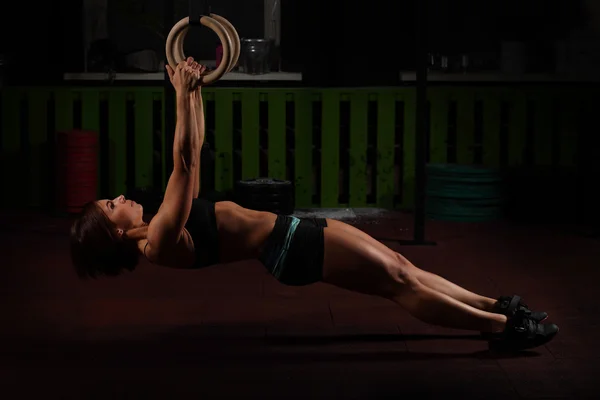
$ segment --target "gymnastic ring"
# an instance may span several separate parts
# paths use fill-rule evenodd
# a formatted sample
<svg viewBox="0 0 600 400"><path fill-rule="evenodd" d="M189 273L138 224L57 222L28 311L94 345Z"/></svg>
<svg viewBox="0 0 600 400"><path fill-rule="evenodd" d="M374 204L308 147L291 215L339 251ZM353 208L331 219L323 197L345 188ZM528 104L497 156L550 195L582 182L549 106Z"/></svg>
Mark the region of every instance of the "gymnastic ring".
<svg viewBox="0 0 600 400"><path fill-rule="evenodd" d="M166 54L169 65L173 68L180 62L186 59L183 49L183 41L189 29L189 17L185 17L175 24L168 35L166 43ZM203 16L199 19L201 24L210 28L217 34L223 46L223 59L229 60L232 46L232 40L227 31L221 24L211 17ZM223 63L215 70L202 75L202 84L208 84L214 82L222 77L227 71L228 63Z"/></svg>
<svg viewBox="0 0 600 400"><path fill-rule="evenodd" d="M227 31L231 39L232 43L229 60L225 60L229 65L226 73L229 73L236 65L239 59L241 49L241 45L238 33L232 24L226 19L216 14L210 14L210 17L214 19L222 25ZM176 43L175 45L177 49L183 49L183 35L180 35L175 39Z"/></svg>
<svg viewBox="0 0 600 400"><path fill-rule="evenodd" d="M241 49L241 45L239 36L235 28L228 20L223 17L213 13L209 16L221 23L228 32L232 40L232 48L230 54L230 60L229 67L227 72L231 72L232 69L237 65L239 58Z"/></svg>
<svg viewBox="0 0 600 400"><path fill-rule="evenodd" d="M166 42L166 53L167 61L171 68L175 69L178 63L186 59L183 49L183 41L189 29L189 17L185 17L175 24L168 35ZM223 58L229 61L232 47L232 39L225 28L221 24L211 17L203 16L199 19L201 24L213 30L217 35L222 43L223 51ZM202 75L202 84L209 84L218 80L226 73L229 66L229 63L221 63L216 69L207 73Z"/></svg>

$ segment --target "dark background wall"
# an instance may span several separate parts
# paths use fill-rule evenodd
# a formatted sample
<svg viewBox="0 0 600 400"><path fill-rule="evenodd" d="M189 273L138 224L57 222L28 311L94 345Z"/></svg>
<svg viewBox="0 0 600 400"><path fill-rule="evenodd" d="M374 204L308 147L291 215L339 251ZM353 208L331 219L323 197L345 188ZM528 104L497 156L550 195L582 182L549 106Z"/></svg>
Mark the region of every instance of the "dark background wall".
<svg viewBox="0 0 600 400"><path fill-rule="evenodd" d="M77 56L80 47L81 33L80 10L79 1L65 0L60 2L41 2L34 6L30 3L17 1L4 4L4 10L0 11L0 52L6 56L11 67L11 76L25 82L38 83L59 77L61 73Z"/></svg>
<svg viewBox="0 0 600 400"><path fill-rule="evenodd" d="M391 1L373 0L364 5L340 0L287 0L282 3L282 54L285 71L303 71L308 82L323 85L347 83L384 84L401 69L410 69L414 63L415 2L406 0ZM517 0L486 2L471 0L429 0L427 29L431 49L461 52L498 47L501 38L519 38L550 42L556 38L565 36L571 28L583 25L586 21L579 0L530 0L524 3ZM59 79L63 71L83 71L82 20L81 0L64 0L59 2L44 2L34 6L25 2L10 2L11 9L0 13L0 51L10 56L12 67L11 78L27 83ZM119 0L109 0L109 32L119 52L127 52L142 49L154 49L162 59L164 39L136 23L118 9ZM226 16L237 28L241 37L261 37L264 28L262 0L213 0L213 10ZM186 44L186 51L194 57L213 59L217 38L211 31L192 32ZM163 0L151 0L146 2L148 10L162 19ZM177 0L175 4L174 20L187 15L187 0ZM358 71L372 71L370 82L357 82Z"/></svg>
<svg viewBox="0 0 600 400"><path fill-rule="evenodd" d="M143 0L146 18L140 18L139 8L126 5L141 3L130 0L108 0L108 27L110 38L118 38L116 44L120 52L129 52L144 49L150 49L156 51L161 57L164 52L165 37L159 36L164 30L164 0ZM263 18L263 0L219 0L217 1L208 1L211 11L217 14L225 16L236 28L240 37L262 37L264 29ZM189 31L184 46L186 53L197 59L215 59L215 49L218 42L218 36L208 29L194 29ZM189 15L189 0L173 0L173 22ZM196 4L203 5L202 0Z"/></svg>

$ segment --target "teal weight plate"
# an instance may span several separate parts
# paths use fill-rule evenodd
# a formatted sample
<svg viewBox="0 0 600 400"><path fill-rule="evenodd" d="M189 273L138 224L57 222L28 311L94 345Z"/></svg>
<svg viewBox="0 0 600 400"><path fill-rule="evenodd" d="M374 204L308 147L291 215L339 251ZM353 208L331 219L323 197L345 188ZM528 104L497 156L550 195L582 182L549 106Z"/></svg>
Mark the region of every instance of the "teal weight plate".
<svg viewBox="0 0 600 400"><path fill-rule="evenodd" d="M446 197L430 196L426 198L425 205L450 207L469 208L481 208L493 206L500 206L506 203L506 199L503 197L481 198L456 198Z"/></svg>
<svg viewBox="0 0 600 400"><path fill-rule="evenodd" d="M474 185L468 186L452 184L451 182L446 184L437 184L427 185L426 189L426 193L428 196L452 198L495 198L502 197L504 193L503 187L496 185Z"/></svg>
<svg viewBox="0 0 600 400"><path fill-rule="evenodd" d="M501 176L500 170L487 167L470 165L450 164L426 164L426 171L431 174L449 176L449 175L462 176L479 176L483 175L494 176Z"/></svg>

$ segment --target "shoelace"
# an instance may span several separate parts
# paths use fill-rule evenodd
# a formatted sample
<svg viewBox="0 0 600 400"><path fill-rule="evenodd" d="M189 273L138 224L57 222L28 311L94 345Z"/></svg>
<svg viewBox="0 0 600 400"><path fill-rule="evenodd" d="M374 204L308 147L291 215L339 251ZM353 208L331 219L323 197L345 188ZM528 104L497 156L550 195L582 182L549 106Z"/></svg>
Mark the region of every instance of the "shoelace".
<svg viewBox="0 0 600 400"><path fill-rule="evenodd" d="M519 302L515 310L515 313L521 311L523 312L527 315L531 315L531 313L532 313L527 304L523 303L524 302ZM510 300L504 300L502 303L502 308L508 308L509 304L510 304Z"/></svg>
<svg viewBox="0 0 600 400"><path fill-rule="evenodd" d="M526 311L519 310L515 315L516 322L514 326L514 330L519 333L525 333L534 334L536 330L536 325L534 321L528 317L528 313L524 312Z"/></svg>

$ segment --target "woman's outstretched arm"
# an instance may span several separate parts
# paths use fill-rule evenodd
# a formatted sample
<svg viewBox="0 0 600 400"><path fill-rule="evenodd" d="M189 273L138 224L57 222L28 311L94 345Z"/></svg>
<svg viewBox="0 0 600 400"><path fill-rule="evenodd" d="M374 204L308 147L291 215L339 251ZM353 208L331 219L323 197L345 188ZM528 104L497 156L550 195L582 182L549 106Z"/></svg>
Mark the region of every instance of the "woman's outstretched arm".
<svg viewBox="0 0 600 400"><path fill-rule="evenodd" d="M201 87L198 87L196 91L193 92L192 97L192 103L195 113L195 121L197 128L199 146L198 151L198 162L196 166L194 181L194 185L193 198L197 198L199 195L201 184L200 161L202 148L204 144L205 134L205 121L203 100L201 91ZM202 73L205 67L200 67Z"/></svg>
<svg viewBox="0 0 600 400"><path fill-rule="evenodd" d="M176 91L177 120L173 145L173 158L174 162L173 171L168 182L163 202L157 214L150 223L147 236L148 242L147 255L157 254L174 246L179 242L190 212L191 208L195 174L199 160L199 152L200 146L194 107L192 105L191 94L195 88L200 75L185 62L181 62L174 71L168 67L170 77Z"/></svg>

